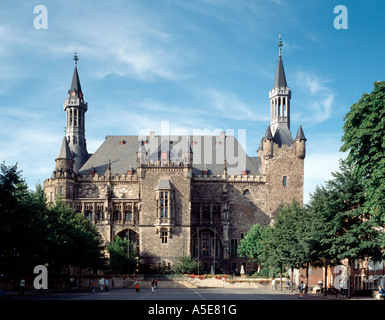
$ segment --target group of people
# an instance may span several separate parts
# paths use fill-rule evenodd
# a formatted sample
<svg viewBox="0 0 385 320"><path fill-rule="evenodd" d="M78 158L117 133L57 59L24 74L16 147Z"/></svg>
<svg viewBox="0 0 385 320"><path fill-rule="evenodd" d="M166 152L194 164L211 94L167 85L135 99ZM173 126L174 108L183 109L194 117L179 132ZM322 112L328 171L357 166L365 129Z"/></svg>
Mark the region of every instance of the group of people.
<svg viewBox="0 0 385 320"><path fill-rule="evenodd" d="M99 280L99 284L100 292L109 292L109 280L106 278L105 280L102 276ZM93 293L97 292L96 291L96 287L94 282L91 283Z"/></svg>
<svg viewBox="0 0 385 320"><path fill-rule="evenodd" d="M155 292L155 290L158 290L157 280L152 279L151 284L151 288L152 292Z"/></svg>
<svg viewBox="0 0 385 320"><path fill-rule="evenodd" d="M152 292L156 292L154 291L159 290L157 280L152 279L151 282L151 288ZM139 282L137 281L136 280L135 285L136 292L140 292L139 286Z"/></svg>
<svg viewBox="0 0 385 320"><path fill-rule="evenodd" d="M301 282L298 286L299 293L299 297L302 298L305 290L306 285L302 280ZM291 285L291 282L289 278L286 281L285 286L286 284L286 289L289 290ZM276 281L273 277L272 284L272 290L276 290Z"/></svg>

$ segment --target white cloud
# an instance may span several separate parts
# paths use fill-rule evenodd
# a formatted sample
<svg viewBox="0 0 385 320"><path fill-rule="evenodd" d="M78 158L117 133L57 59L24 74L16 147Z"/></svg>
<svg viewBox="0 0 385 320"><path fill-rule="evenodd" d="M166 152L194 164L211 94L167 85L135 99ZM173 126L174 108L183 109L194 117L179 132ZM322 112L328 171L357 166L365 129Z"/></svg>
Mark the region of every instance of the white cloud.
<svg viewBox="0 0 385 320"><path fill-rule="evenodd" d="M224 93L214 89L210 89L205 92L208 97L208 106L210 109L214 108L221 113L216 113L218 117L231 119L236 120L266 121L269 119L268 115L265 110L256 106L251 106L249 105L234 94L230 93Z"/></svg>
<svg viewBox="0 0 385 320"><path fill-rule="evenodd" d="M335 98L336 95L333 90L326 85L328 82L327 80L323 80L315 75L308 72L300 71L296 74L295 82L301 90L303 97L307 100L302 100L301 103L302 105L306 106L305 116L300 119L309 123L319 123L323 122L331 117Z"/></svg>

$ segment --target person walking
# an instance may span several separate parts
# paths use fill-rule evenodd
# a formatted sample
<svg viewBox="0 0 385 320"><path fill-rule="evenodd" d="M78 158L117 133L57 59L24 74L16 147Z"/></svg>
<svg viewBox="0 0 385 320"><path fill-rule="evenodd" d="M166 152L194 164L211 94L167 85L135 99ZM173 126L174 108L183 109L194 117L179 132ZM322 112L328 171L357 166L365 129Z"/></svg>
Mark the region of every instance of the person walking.
<svg viewBox="0 0 385 320"><path fill-rule="evenodd" d="M21 278L19 286L20 290L20 294L23 295L24 295L25 291L25 282L24 278Z"/></svg>
<svg viewBox="0 0 385 320"><path fill-rule="evenodd" d="M108 289L109 282L108 278L106 278L104 284L104 288L105 292L109 292L109 287Z"/></svg>
<svg viewBox="0 0 385 320"><path fill-rule="evenodd" d="M140 294L139 283L137 280L135 283L135 287L137 293L138 291Z"/></svg>
<svg viewBox="0 0 385 320"><path fill-rule="evenodd" d="M155 282L155 290L158 290L158 284L156 279Z"/></svg>
<svg viewBox="0 0 385 320"><path fill-rule="evenodd" d="M91 285L93 294L94 293L96 292L96 287L94 282L92 280Z"/></svg>
<svg viewBox="0 0 385 320"><path fill-rule="evenodd" d="M286 289L289 290L290 288L290 279L287 279L286 284Z"/></svg>
<svg viewBox="0 0 385 320"><path fill-rule="evenodd" d="M299 298L303 298L304 286L304 284L302 280L298 288L299 290L299 294L300 294Z"/></svg>
<svg viewBox="0 0 385 320"><path fill-rule="evenodd" d="M342 289L343 293L343 297L348 297L348 281L347 277L343 277L343 284Z"/></svg>
<svg viewBox="0 0 385 320"><path fill-rule="evenodd" d="M155 292L155 283L154 279L152 279L151 284L151 288L152 292Z"/></svg>
<svg viewBox="0 0 385 320"><path fill-rule="evenodd" d="M99 281L100 291L101 292L103 292L104 288L104 279L102 276Z"/></svg>

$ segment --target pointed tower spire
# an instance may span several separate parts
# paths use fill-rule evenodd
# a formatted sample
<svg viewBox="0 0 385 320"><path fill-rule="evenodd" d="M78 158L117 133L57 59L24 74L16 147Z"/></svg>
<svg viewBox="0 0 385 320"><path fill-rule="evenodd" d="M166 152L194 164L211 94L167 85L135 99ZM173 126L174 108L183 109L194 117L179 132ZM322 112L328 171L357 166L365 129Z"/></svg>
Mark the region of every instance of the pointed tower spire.
<svg viewBox="0 0 385 320"><path fill-rule="evenodd" d="M271 132L270 123L269 123L265 133L264 139L267 140L273 140L273 137Z"/></svg>
<svg viewBox="0 0 385 320"><path fill-rule="evenodd" d="M307 141L307 140L304 134L302 127L302 125L300 124L297 132L296 139L294 140L302 141L300 140L306 141Z"/></svg>
<svg viewBox="0 0 385 320"><path fill-rule="evenodd" d="M270 123L269 123L266 130L265 135L263 138L261 151L262 150L263 151L263 155L265 159L272 158L274 153L274 140L271 131L270 127Z"/></svg>
<svg viewBox="0 0 385 320"><path fill-rule="evenodd" d="M279 46L279 57L277 65L274 83L273 88L286 88L287 86L287 84L284 70L281 52L281 49L283 46L281 38L281 34L279 37L278 48Z"/></svg>
<svg viewBox="0 0 385 320"><path fill-rule="evenodd" d="M70 89L68 91L68 96L64 103L63 107L66 114L66 135L69 147L73 155L73 159L75 160L74 171L78 172L79 170L88 159L89 157L86 146L85 131L85 113L88 108L88 104L84 101L82 89L80 83L77 67L77 62L79 58L76 50L73 59L75 63L73 75Z"/></svg>
<svg viewBox="0 0 385 320"><path fill-rule="evenodd" d="M301 159L304 159L306 155L306 143L307 139L305 137L302 127L302 125L300 124L298 129L295 141L296 151L297 157Z"/></svg>
<svg viewBox="0 0 385 320"><path fill-rule="evenodd" d="M74 92L75 93L74 96L78 97L83 98L83 95L80 83L77 67L77 61L79 60L76 50L75 53L73 60L75 61L75 64L73 76L70 89L69 90L70 93Z"/></svg>
<svg viewBox="0 0 385 320"><path fill-rule="evenodd" d="M66 137L64 137L62 143L61 147L57 156L56 159L73 159L72 154L68 145Z"/></svg>
<svg viewBox="0 0 385 320"><path fill-rule="evenodd" d="M273 89L269 92L270 106L270 110L271 130L274 137L278 128L281 131L288 131L290 134L290 106L291 92L287 85L287 83L284 69L281 50L283 46L282 40L280 34L278 44L279 50L279 54L273 87Z"/></svg>
<svg viewBox="0 0 385 320"><path fill-rule="evenodd" d="M66 137L64 137L58 154L55 160L56 162L56 170L61 171L73 171L74 160L73 159L72 154L68 145Z"/></svg>

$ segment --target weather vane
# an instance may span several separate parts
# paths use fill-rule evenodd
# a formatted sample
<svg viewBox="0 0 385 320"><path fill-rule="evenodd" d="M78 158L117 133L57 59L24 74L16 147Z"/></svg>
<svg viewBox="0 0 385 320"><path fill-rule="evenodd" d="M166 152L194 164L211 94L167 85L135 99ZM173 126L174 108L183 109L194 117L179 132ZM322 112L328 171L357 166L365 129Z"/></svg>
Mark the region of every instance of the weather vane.
<svg viewBox="0 0 385 320"><path fill-rule="evenodd" d="M75 65L77 65L77 61L79 60L77 53L77 52L75 49L75 54L73 60L75 61Z"/></svg>
<svg viewBox="0 0 385 320"><path fill-rule="evenodd" d="M281 35L279 35L279 39L277 47L278 45L279 49L279 56L281 56L281 48L283 47L282 38L281 40Z"/></svg>

